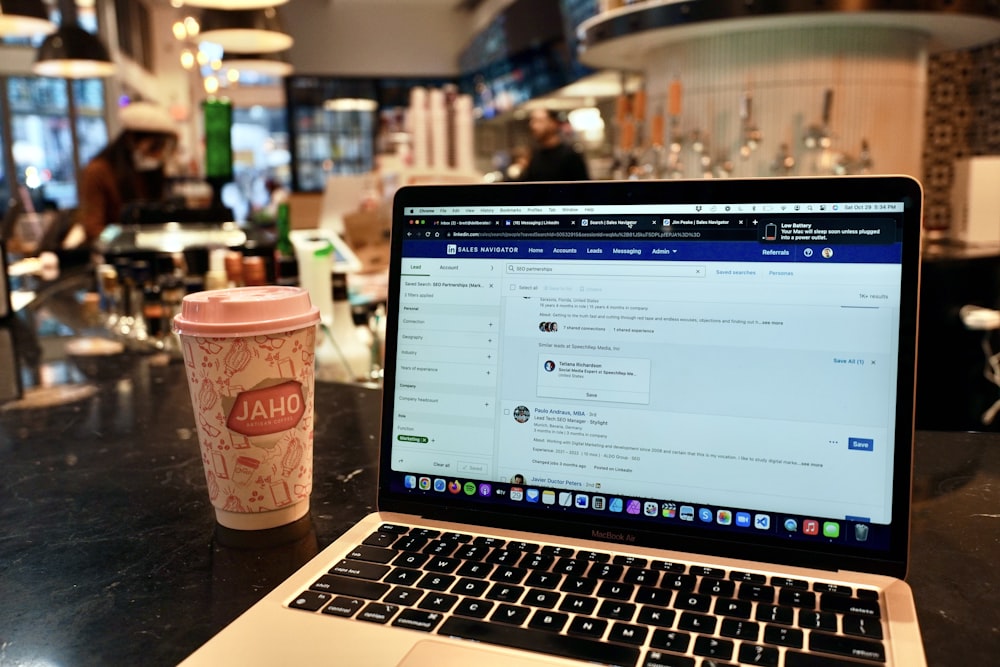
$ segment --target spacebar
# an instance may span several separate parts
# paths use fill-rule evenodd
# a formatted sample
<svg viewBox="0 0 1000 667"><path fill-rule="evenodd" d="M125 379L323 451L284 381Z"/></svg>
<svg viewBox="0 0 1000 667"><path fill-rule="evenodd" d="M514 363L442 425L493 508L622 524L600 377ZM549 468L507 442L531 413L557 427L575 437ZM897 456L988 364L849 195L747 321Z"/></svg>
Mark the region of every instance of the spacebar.
<svg viewBox="0 0 1000 667"><path fill-rule="evenodd" d="M527 650L573 659L621 667L634 667L638 661L639 650L635 648L562 635L550 632L520 628L454 617L450 617L438 630L439 634L479 641L486 643Z"/></svg>

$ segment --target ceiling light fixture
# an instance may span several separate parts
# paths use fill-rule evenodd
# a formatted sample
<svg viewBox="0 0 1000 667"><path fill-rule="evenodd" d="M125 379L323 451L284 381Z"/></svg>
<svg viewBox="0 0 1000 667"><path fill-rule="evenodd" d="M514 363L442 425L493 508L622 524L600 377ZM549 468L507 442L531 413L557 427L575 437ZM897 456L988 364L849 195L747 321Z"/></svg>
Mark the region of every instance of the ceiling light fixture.
<svg viewBox="0 0 1000 667"><path fill-rule="evenodd" d="M47 9L41 0L0 0L0 36L9 37L29 37L53 32L57 26L49 19Z"/></svg>
<svg viewBox="0 0 1000 667"><path fill-rule="evenodd" d="M286 4L289 0L185 0L184 5L192 7L222 9L226 10L243 9L259 9Z"/></svg>
<svg viewBox="0 0 1000 667"><path fill-rule="evenodd" d="M47 36L38 49L32 69L34 73L40 76L75 79L108 77L114 74L116 69L104 44L94 35L81 28L77 21L76 6L74 0L61 0L60 5L62 24L57 31Z"/></svg>
<svg viewBox="0 0 1000 667"><path fill-rule="evenodd" d="M279 78L289 76L293 71L292 65L283 59L277 54L227 54L223 58L222 63L223 69L235 70L241 73L252 72L262 75Z"/></svg>
<svg viewBox="0 0 1000 667"><path fill-rule="evenodd" d="M235 10L204 9L200 21L201 28L200 39L220 45L226 52L237 53L272 53L290 48L294 40L284 29L274 6L265 9Z"/></svg>

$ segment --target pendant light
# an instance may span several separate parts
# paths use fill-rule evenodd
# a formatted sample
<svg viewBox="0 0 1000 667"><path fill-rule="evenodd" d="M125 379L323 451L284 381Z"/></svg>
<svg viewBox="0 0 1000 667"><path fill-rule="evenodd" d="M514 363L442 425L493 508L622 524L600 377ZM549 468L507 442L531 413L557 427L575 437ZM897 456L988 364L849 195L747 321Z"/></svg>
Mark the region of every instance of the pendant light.
<svg viewBox="0 0 1000 667"><path fill-rule="evenodd" d="M281 5L288 2L288 0L185 0L184 5L193 7L204 8L210 8L227 10L244 9L259 9Z"/></svg>
<svg viewBox="0 0 1000 667"><path fill-rule="evenodd" d="M76 7L74 0L60 0L61 24L58 30L46 37L38 49L32 69L35 74L42 76L74 79L108 77L115 73L116 67L111 60L107 49L98 37L81 28L77 21Z"/></svg>
<svg viewBox="0 0 1000 667"><path fill-rule="evenodd" d="M0 0L0 37L31 37L37 35L52 33L57 26L49 19L48 12L42 0Z"/></svg>
<svg viewBox="0 0 1000 667"><path fill-rule="evenodd" d="M238 9L234 10L206 9L202 12L200 23L200 39L220 45L228 53L272 53L286 50L292 46L294 39L285 32L275 8L269 7L264 9Z"/></svg>

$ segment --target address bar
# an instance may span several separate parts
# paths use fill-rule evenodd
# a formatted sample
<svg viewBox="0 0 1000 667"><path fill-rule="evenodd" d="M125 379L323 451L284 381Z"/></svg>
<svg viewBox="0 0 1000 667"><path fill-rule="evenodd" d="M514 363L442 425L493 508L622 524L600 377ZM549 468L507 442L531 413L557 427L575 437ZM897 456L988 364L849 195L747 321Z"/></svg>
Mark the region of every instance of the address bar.
<svg viewBox="0 0 1000 667"><path fill-rule="evenodd" d="M534 277L547 276L591 278L624 277L672 278L704 278L706 274L706 267L700 264L674 263L657 264L653 266L647 264L641 265L620 263L598 262L556 262L551 264L531 263L507 263L504 272L511 276L530 276Z"/></svg>

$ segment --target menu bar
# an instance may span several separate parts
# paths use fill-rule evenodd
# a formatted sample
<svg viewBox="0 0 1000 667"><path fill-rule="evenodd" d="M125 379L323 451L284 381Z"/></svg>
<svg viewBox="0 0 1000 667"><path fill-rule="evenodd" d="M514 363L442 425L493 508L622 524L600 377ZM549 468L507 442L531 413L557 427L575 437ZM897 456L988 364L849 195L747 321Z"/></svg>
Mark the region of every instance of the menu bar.
<svg viewBox="0 0 1000 667"><path fill-rule="evenodd" d="M803 202L757 203L742 203L609 205L480 206L404 207L404 215L409 216L519 215L589 215L628 214L684 214L707 213L799 213L855 213L874 212L891 213L904 211L904 205L900 202Z"/></svg>

